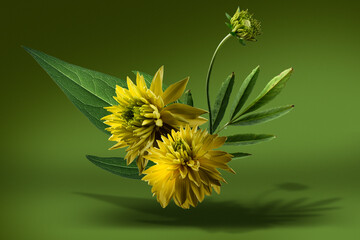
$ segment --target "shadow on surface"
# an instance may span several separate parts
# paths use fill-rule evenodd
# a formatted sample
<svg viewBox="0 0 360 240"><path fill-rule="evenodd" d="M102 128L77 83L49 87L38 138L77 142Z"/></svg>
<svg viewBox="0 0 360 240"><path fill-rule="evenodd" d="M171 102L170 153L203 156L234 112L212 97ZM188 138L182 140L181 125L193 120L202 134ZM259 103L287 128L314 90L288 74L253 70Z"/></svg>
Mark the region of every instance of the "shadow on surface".
<svg viewBox="0 0 360 240"><path fill-rule="evenodd" d="M212 201L208 199L191 210L184 210L176 206L173 203L163 210L155 199L147 199L117 196L86 193L75 193L80 195L92 198L113 204L122 208L109 211L103 209L99 212L92 212L91 221L95 221L96 225L126 227L152 227L156 226L169 227L192 227L212 231L240 232L280 226L291 226L310 225L324 221L324 212L339 208L330 205L340 200L339 198L331 198L318 201L312 201L305 198L300 198L289 201L280 199L268 201L252 201L248 203L239 203L232 201Z"/></svg>

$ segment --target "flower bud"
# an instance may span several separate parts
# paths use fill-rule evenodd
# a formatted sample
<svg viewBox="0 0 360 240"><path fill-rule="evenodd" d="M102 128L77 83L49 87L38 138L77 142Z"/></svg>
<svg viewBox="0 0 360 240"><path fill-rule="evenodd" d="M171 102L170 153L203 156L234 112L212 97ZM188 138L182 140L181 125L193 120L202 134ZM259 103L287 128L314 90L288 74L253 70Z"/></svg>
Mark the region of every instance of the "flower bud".
<svg viewBox="0 0 360 240"><path fill-rule="evenodd" d="M231 30L231 34L241 40L252 41L257 41L256 37L261 34L261 25L259 21L253 18L253 15L248 12L248 10L244 10L240 11L240 8L238 8L234 15L231 17L227 14L229 21L230 19L230 23L227 23L227 24Z"/></svg>

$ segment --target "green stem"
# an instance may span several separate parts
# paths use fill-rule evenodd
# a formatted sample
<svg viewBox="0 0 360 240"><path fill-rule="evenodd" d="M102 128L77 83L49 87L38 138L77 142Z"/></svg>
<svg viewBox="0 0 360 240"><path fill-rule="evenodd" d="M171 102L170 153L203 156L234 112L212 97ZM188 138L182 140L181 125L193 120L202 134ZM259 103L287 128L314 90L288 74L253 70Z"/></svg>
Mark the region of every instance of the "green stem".
<svg viewBox="0 0 360 240"><path fill-rule="evenodd" d="M232 123L230 122L228 122L219 129L214 133L217 134L224 129L229 125Z"/></svg>
<svg viewBox="0 0 360 240"><path fill-rule="evenodd" d="M217 54L217 53L221 47L232 35L230 34L228 34L219 44L216 49L212 57L209 67L206 80L206 86L207 102L209 114L209 125L210 123L209 130L210 134L214 133L212 128L213 128L211 107L210 100L209 87L210 77L215 58Z"/></svg>

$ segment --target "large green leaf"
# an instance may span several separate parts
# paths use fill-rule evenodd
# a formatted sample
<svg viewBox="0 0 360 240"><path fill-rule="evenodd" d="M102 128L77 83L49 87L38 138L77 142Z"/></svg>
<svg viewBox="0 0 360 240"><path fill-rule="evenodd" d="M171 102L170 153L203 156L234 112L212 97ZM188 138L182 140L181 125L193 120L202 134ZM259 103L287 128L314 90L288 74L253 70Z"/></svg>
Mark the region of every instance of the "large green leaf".
<svg viewBox="0 0 360 240"><path fill-rule="evenodd" d="M25 47L24 48L39 64L50 76L72 102L94 125L105 133L109 134L109 132L104 129L107 127L100 119L108 114L104 107L116 104L116 101L112 98L115 94L115 86L118 85L122 87L126 87L126 83L124 81L112 76L98 72L90 70L68 63L39 51Z"/></svg>
<svg viewBox="0 0 360 240"><path fill-rule="evenodd" d="M292 110L294 106L295 105L288 105L286 106L274 108L256 113L254 113L246 115L231 123L231 125L251 125L258 124L270 121L280 117L286 114Z"/></svg>
<svg viewBox="0 0 360 240"><path fill-rule="evenodd" d="M222 84L221 88L220 88L215 101L214 106L212 110L213 116L214 121L213 122L212 131L214 132L216 130L224 116L229 100L232 90L234 82L235 76L233 72Z"/></svg>
<svg viewBox="0 0 360 240"><path fill-rule="evenodd" d="M123 177L135 179L140 179L145 175L139 175L138 167L137 166L135 161L130 164L131 165L126 165L126 161L124 158L118 157L99 157L90 155L86 155L86 158L94 164L99 167L112 173Z"/></svg>
<svg viewBox="0 0 360 240"><path fill-rule="evenodd" d="M226 139L225 145L245 145L254 144L266 141L269 141L275 138L275 136L274 135L266 134L237 134L235 135L227 136L227 141Z"/></svg>
<svg viewBox="0 0 360 240"><path fill-rule="evenodd" d="M193 107L194 103L193 105L193 99L192 94L190 90L187 90L184 95L185 95L184 97L185 101L184 103L188 105Z"/></svg>
<svg viewBox="0 0 360 240"><path fill-rule="evenodd" d="M237 153L231 153L229 154L233 155L232 159L238 159L250 156L252 155L248 153L239 152L235 152Z"/></svg>
<svg viewBox="0 0 360 240"><path fill-rule="evenodd" d="M260 66L257 66L246 78L242 84L237 94L232 106L230 113L231 113L230 118L231 121L241 109L247 100L253 89L259 74L260 68Z"/></svg>
<svg viewBox="0 0 360 240"><path fill-rule="evenodd" d="M266 86L258 96L244 111L241 115L252 112L258 109L269 102L277 96L285 86L287 81L290 77L293 70L294 69L290 68L281 73L277 76L272 79Z"/></svg>

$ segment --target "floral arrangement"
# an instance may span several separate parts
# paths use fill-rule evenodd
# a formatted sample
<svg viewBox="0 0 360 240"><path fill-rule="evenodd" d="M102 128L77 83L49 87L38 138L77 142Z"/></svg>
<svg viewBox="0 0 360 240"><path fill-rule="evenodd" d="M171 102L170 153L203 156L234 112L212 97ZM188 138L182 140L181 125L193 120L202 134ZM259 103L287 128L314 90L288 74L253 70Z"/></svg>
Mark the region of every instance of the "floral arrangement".
<svg viewBox="0 0 360 240"><path fill-rule="evenodd" d="M24 47L57 84L72 102L97 128L110 135L109 140L116 142L110 149L126 148L127 154L123 157L100 157L87 155L88 160L103 169L123 177L143 180L152 186L152 192L164 209L172 199L180 207L186 209L193 207L204 200L204 195L211 195L213 189L219 195L221 184L226 182L218 169L236 173L228 164L233 159L246 157L251 154L240 152L228 153L217 149L224 145L240 145L253 144L274 139L275 135L263 134L237 134L229 136L220 136L219 133L228 126L239 126L260 124L280 117L292 110L293 104L261 111L256 111L277 96L284 87L292 72L292 68L285 70L270 81L255 99L245 106L259 74L259 66L254 69L241 84L230 109L230 114L224 125L220 126L224 118L235 80L234 73L230 74L220 87L213 106L211 106L209 93L210 79L215 58L222 45L230 38L237 38L243 46L248 41L254 42L261 33L260 23L249 12L238 8L233 16L226 14L229 21L225 24L230 28L230 32L219 44L212 57L206 79L207 111L193 106L193 99L190 90L185 91L189 78L186 78L167 87L163 84L164 67L160 67L154 76L135 70L136 79L134 83L128 76L126 81L101 73L70 64L33 49ZM208 121L208 129L200 129ZM203 117L207 113L209 121Z"/></svg>

